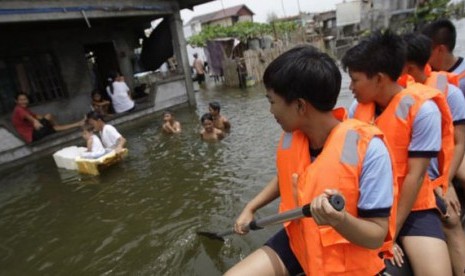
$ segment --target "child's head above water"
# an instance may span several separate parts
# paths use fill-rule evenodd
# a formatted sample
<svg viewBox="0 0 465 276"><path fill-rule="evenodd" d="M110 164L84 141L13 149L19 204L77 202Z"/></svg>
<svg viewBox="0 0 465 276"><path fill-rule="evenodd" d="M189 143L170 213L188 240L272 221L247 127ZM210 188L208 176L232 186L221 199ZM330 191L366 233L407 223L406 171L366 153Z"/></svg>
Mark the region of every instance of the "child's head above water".
<svg viewBox="0 0 465 276"><path fill-rule="evenodd" d="M213 118L211 114L210 113L206 113L202 115L200 120L202 125L207 132L211 132L209 131L213 130Z"/></svg>
<svg viewBox="0 0 465 276"><path fill-rule="evenodd" d="M210 113L214 113L219 114L221 109L220 103L216 101L214 101L209 103L209 109Z"/></svg>
<svg viewBox="0 0 465 276"><path fill-rule="evenodd" d="M162 114L163 121L168 122L166 121L171 121L174 117L172 112L169 110L165 110Z"/></svg>
<svg viewBox="0 0 465 276"><path fill-rule="evenodd" d="M95 129L93 125L89 124L84 124L82 127L82 137L86 140L90 138L94 133Z"/></svg>

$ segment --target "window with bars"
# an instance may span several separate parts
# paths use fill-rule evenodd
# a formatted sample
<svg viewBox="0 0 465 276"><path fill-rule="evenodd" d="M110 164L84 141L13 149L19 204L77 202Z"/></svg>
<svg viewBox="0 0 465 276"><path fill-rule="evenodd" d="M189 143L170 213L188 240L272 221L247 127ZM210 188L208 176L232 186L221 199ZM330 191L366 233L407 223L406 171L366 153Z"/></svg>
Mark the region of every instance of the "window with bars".
<svg viewBox="0 0 465 276"><path fill-rule="evenodd" d="M0 57L0 114L8 113L12 111L15 105L15 97L18 92L22 91L29 95L30 104L37 104L52 101L66 96L63 88L63 84L55 61L52 55L48 53L40 53L42 54L29 55L14 57L8 57L4 58Z"/></svg>

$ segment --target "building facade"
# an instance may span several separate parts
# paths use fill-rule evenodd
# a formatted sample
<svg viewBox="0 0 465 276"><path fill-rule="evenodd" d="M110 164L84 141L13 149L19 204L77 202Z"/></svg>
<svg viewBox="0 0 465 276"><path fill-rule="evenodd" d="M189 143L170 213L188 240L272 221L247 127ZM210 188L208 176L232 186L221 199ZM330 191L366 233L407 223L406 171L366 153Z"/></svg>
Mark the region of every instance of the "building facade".
<svg viewBox="0 0 465 276"><path fill-rule="evenodd" d="M45 142L29 145L20 139L11 124L11 113L15 105L15 96L20 90L29 95L31 109L38 114L51 113L55 115L58 122L63 123L79 120L90 110L91 92L96 89L105 91L107 77L110 71L119 71L125 76L125 80L133 91L138 84L134 75L140 63L134 49L141 48L141 41L151 41L145 35L145 29L150 28L152 21L162 18L170 29L164 41L160 41L176 58L178 66L172 77L163 81L149 83L151 89L146 101L133 113L127 116L118 116L113 123L118 124L152 113L168 106L185 103L195 104L180 14L180 9L208 2L204 0L153 1L143 0L119 1L115 0L99 1L0 1L0 34L3 38L0 44L0 138L3 142L0 148L0 165L27 158L39 153L47 152L73 137L78 138L79 134L75 132L62 136L53 137ZM157 53L153 53L157 47L152 44L145 51L150 53L149 57L156 57Z"/></svg>

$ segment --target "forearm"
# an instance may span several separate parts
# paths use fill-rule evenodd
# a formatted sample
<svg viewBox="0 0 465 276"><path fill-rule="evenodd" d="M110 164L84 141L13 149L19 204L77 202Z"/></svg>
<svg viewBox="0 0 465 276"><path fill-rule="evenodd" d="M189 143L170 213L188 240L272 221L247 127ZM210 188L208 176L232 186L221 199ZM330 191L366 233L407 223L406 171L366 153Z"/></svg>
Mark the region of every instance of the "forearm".
<svg viewBox="0 0 465 276"><path fill-rule="evenodd" d="M92 139L89 139L87 142L87 152L91 152L92 150Z"/></svg>
<svg viewBox="0 0 465 276"><path fill-rule="evenodd" d="M417 177L408 174L405 178L401 191L399 191L399 195L397 215L396 226L396 233L399 233L399 231L402 227L407 217L410 213L413 206L416 200L419 191L420 191L424 176L419 179Z"/></svg>
<svg viewBox="0 0 465 276"><path fill-rule="evenodd" d="M381 247L387 234L388 228L388 218L374 218L364 219L355 217L348 213L346 213L343 221L334 227L334 229L350 242L355 244L359 246L371 249L375 249Z"/></svg>
<svg viewBox="0 0 465 276"><path fill-rule="evenodd" d="M169 124L165 124L164 127L167 132L171 132L172 133L176 132L176 129L172 126Z"/></svg>
<svg viewBox="0 0 465 276"><path fill-rule="evenodd" d="M230 123L228 122L230 121L224 121L223 123L226 130L229 130L231 127Z"/></svg>
<svg viewBox="0 0 465 276"><path fill-rule="evenodd" d="M259 194L258 194L249 202L247 204L245 208L253 212L257 211L257 210L266 205L274 200L279 197L279 191L278 180L277 176L274 176Z"/></svg>
<svg viewBox="0 0 465 276"><path fill-rule="evenodd" d="M39 122L38 119L31 115L26 115L25 118L29 121L34 124L35 122Z"/></svg>
<svg viewBox="0 0 465 276"><path fill-rule="evenodd" d="M454 145L455 143L453 158L451 162L449 174L449 182L451 182L454 177L455 176L464 156L465 150L465 125L458 125L454 127Z"/></svg>
<svg viewBox="0 0 465 276"><path fill-rule="evenodd" d="M116 147L121 149L124 148L125 142L126 144L126 140L125 138L121 136L122 137L118 138L117 142L117 146Z"/></svg>

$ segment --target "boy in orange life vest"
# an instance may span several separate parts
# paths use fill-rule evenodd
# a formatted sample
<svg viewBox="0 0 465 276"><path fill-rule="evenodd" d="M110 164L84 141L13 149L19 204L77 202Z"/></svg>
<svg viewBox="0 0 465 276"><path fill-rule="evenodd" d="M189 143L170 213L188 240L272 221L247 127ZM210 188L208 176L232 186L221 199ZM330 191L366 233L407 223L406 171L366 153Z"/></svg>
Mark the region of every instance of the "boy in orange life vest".
<svg viewBox="0 0 465 276"><path fill-rule="evenodd" d="M454 25L449 19L441 19L428 24L422 31L422 33L429 37L433 41L432 52L429 62L434 71L446 71L455 74L459 76L459 87L465 95L465 60L463 57L455 56L453 52L456 42L456 30Z"/></svg>
<svg viewBox="0 0 465 276"><path fill-rule="evenodd" d="M449 252L453 266L454 274L458 275L462 274L465 267L465 237L460 220L460 205L453 185L450 185L464 156L465 148L465 98L458 87L447 82L451 79L450 73L444 72L432 72L427 64L432 51L432 42L428 37L422 34L407 34L402 37L407 45L407 61L403 71L412 77L415 81L436 88L445 95L449 109L452 115L454 136L454 153L451 159L449 174L447 180L449 184L445 197L447 205L447 218L443 220L444 230L446 236ZM428 169L428 173L431 179L437 179L439 175L440 167L437 159L433 159ZM442 191L440 190L436 193L442 195Z"/></svg>
<svg viewBox="0 0 465 276"><path fill-rule="evenodd" d="M457 75L459 79L459 87L465 96L465 60L463 57L455 56L453 53L456 43L456 30L454 24L450 21L446 19L441 19L428 24L421 32L429 37L430 37L433 43L431 56L428 62L432 67L434 71L445 71ZM454 181L455 187L461 187L462 192L458 195L464 200L465 192L465 160L462 160L461 164L456 174Z"/></svg>
<svg viewBox="0 0 465 276"><path fill-rule="evenodd" d="M422 85L405 89L396 82L402 72L406 58L406 48L402 38L388 30L383 33L378 31L347 51L342 60L343 67L348 70L352 81L350 86L357 101L351 107L349 116L376 124L383 131L394 154L396 176L399 184L399 196L396 231L397 241L402 244L410 261L415 275L452 275L449 256L439 214L436 210L436 203L433 190L434 186L426 172L431 159L438 156L443 139L453 139L452 135L441 137L442 132L453 125L446 123L447 119L451 120L444 96L436 90ZM393 253L400 248L395 244ZM445 122L442 130L442 118Z"/></svg>
<svg viewBox="0 0 465 276"><path fill-rule="evenodd" d="M384 263L378 256L378 250L392 235L389 225L395 190L393 179L391 159L382 134L378 128L357 120L342 121L345 110L333 110L340 92L341 76L339 69L330 57L311 46L300 46L287 51L272 62L264 72L264 83L267 90L266 96L270 103L270 111L284 130L277 151L277 176L270 181L263 190L246 205L235 224L235 232L245 234L243 226L249 223L258 209L280 197L280 211L284 212L310 202L313 218L306 218L284 223L284 229L280 231L261 247L229 270L225 275L296 275L303 272L307 275L375 275L384 269ZM328 201L328 197L339 192L346 198L346 208L340 212L333 209ZM391 220L393 227L396 220Z"/></svg>

